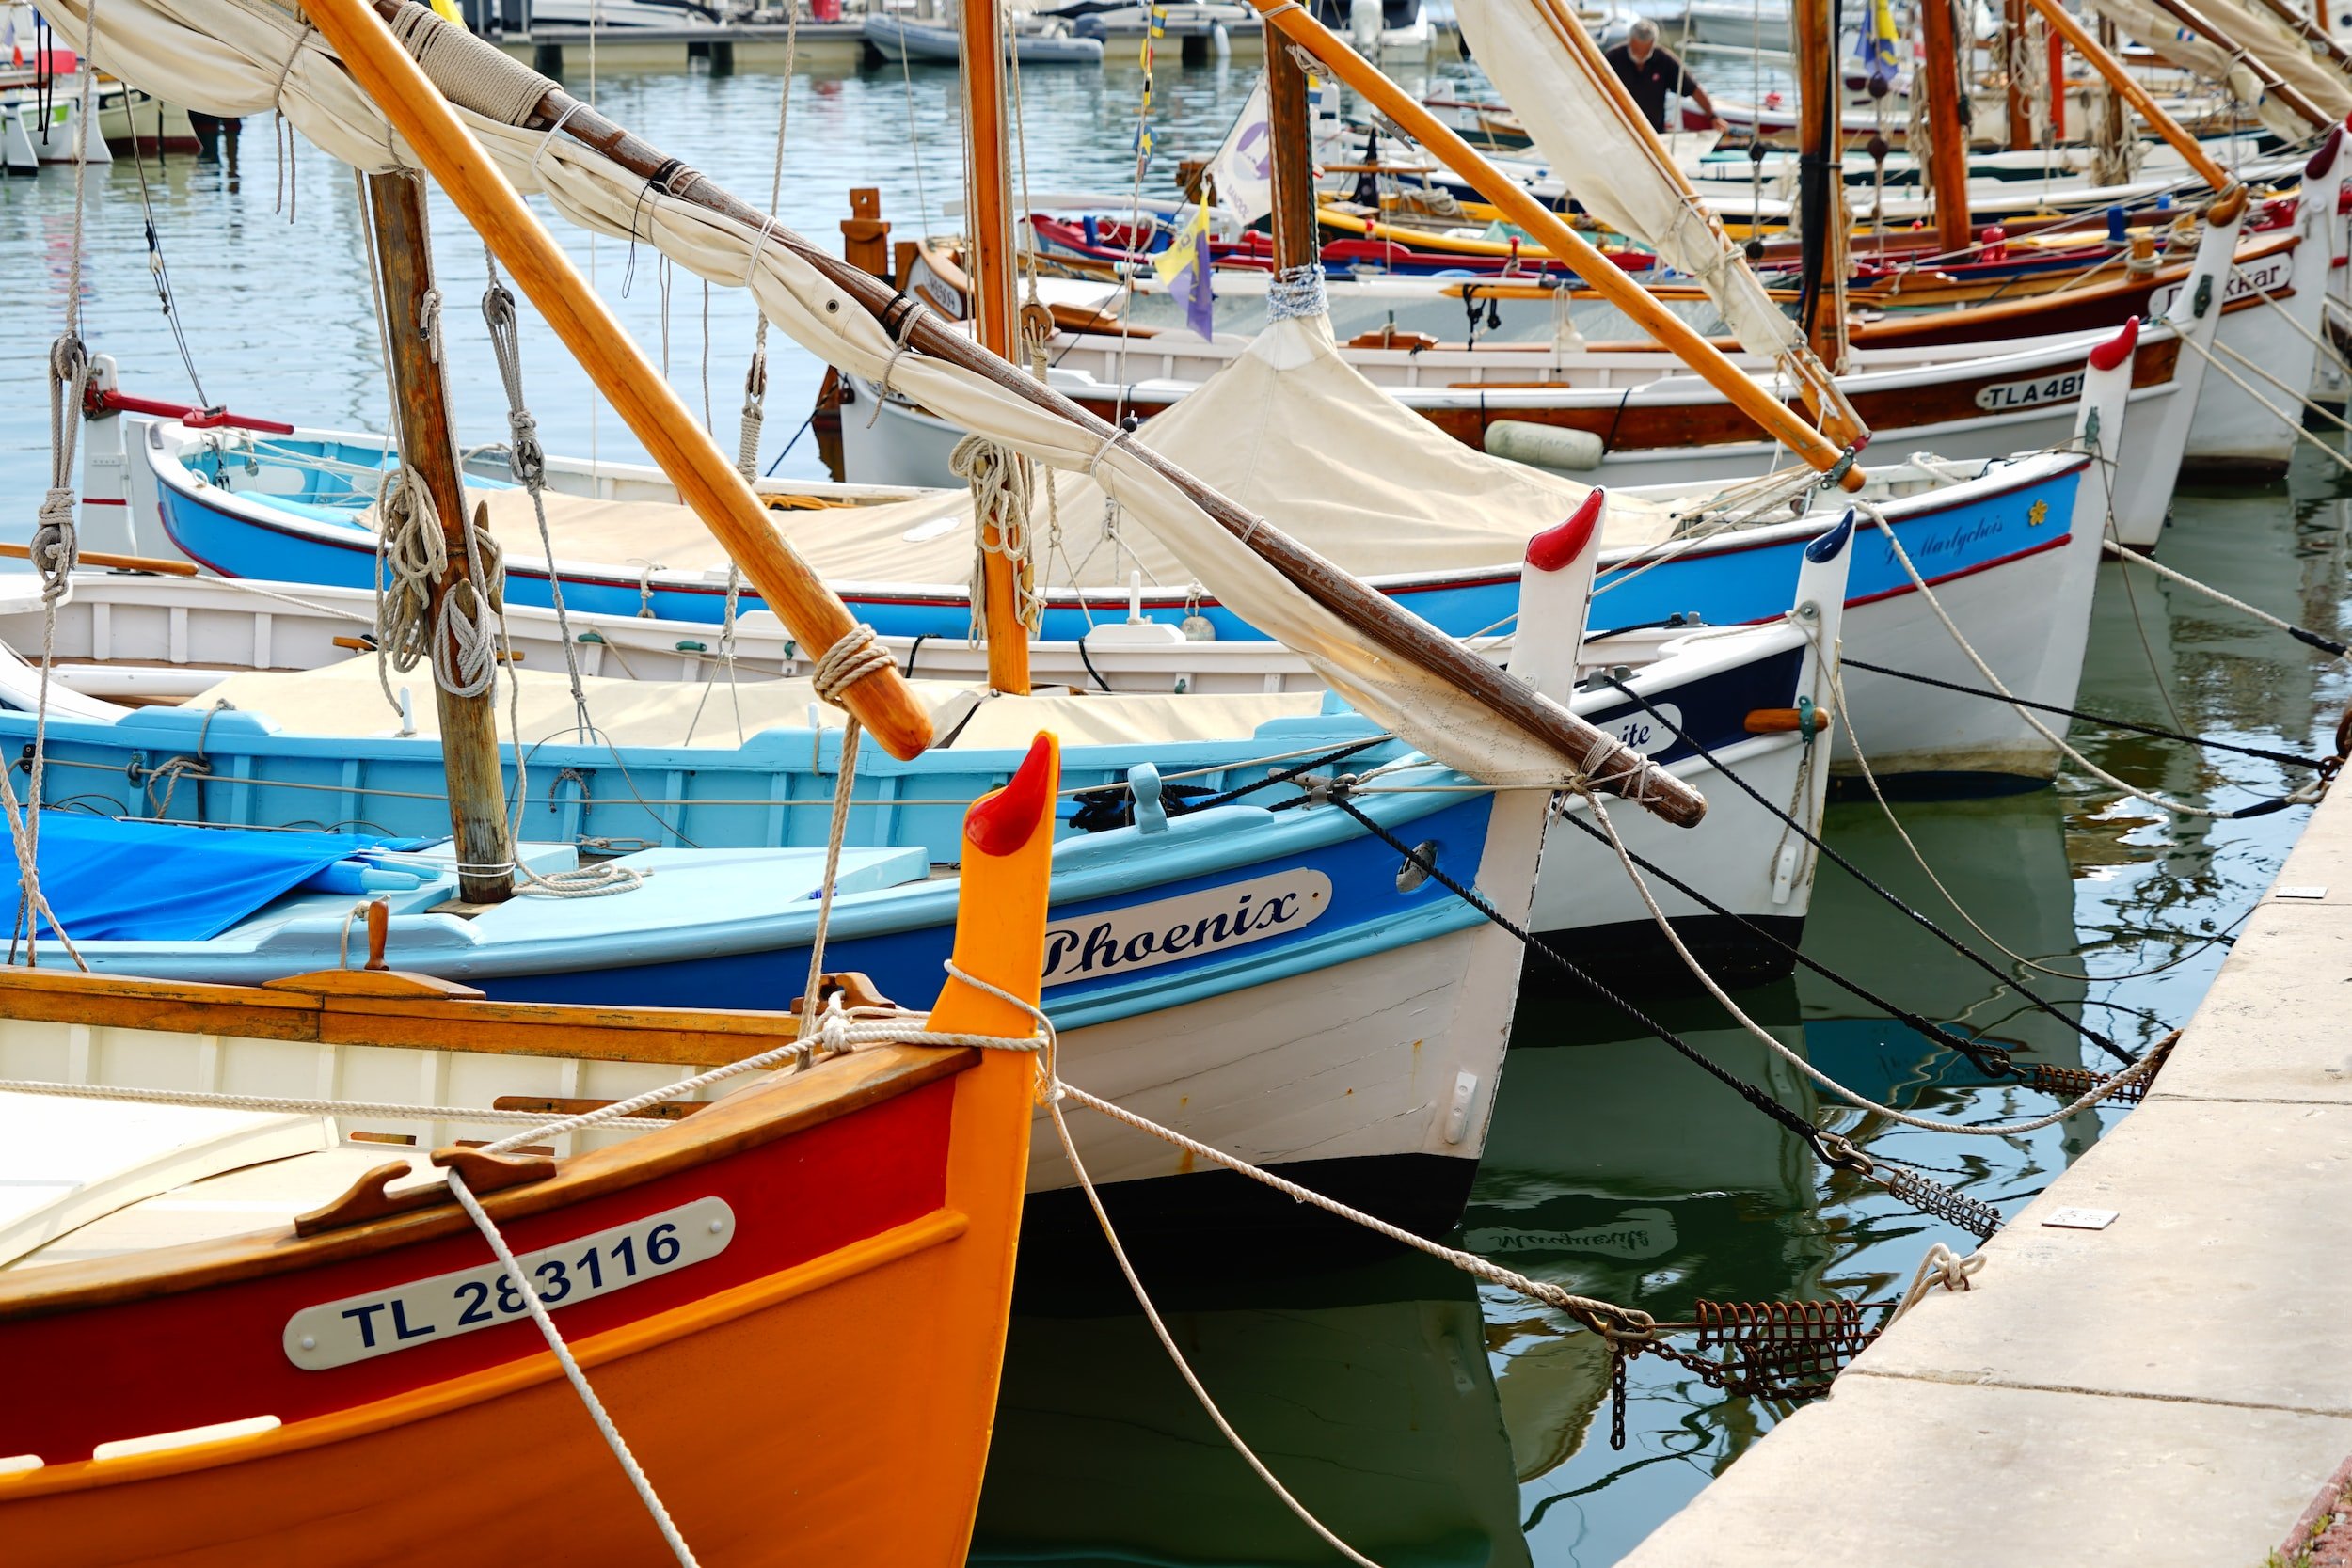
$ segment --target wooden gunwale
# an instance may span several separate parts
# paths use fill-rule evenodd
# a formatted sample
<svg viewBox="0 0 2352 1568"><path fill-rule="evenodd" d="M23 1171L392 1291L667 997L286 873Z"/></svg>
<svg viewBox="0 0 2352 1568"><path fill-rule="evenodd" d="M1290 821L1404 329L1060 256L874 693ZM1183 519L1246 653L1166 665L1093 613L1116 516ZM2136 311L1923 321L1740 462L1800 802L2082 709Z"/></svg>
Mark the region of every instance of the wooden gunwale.
<svg viewBox="0 0 2352 1568"><path fill-rule="evenodd" d="M884 1045L825 1060L808 1072L784 1075L714 1102L691 1117L617 1145L564 1159L552 1179L484 1196L482 1207L501 1225L629 1189L793 1135L966 1070L982 1058L978 1049ZM294 1236L292 1227L30 1270L0 1271L0 1323L168 1295L366 1257L470 1229L472 1221L452 1202L305 1239Z"/></svg>
<svg viewBox="0 0 2352 1568"><path fill-rule="evenodd" d="M333 972L246 987L0 968L0 1018L324 1043L364 1044L671 1063L715 1063L732 1060L797 1038L798 1021L787 1015L670 1007L628 1008L600 1006L485 1000L463 986L442 994L374 995L332 994L326 988L343 977ZM391 972L398 978L437 988L442 982Z"/></svg>

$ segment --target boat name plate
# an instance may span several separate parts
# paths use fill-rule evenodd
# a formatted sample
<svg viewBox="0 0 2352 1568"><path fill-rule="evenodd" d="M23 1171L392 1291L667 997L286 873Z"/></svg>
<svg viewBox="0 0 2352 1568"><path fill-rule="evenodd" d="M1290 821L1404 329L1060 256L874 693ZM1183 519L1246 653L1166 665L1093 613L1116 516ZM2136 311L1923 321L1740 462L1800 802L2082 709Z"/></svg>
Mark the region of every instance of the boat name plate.
<svg viewBox="0 0 2352 1568"><path fill-rule="evenodd" d="M1601 726L1626 747L1643 756L1654 756L1670 749L1677 741L1677 732L1685 730L1681 709L1672 702L1653 701L1654 715L1646 710L1602 721Z"/></svg>
<svg viewBox="0 0 2352 1568"><path fill-rule="evenodd" d="M1322 871L1298 867L1173 897L1088 915L1049 919L1041 983L1048 987L1123 974L1288 934L1314 922L1331 908L1331 882Z"/></svg>
<svg viewBox="0 0 2352 1568"><path fill-rule="evenodd" d="M2224 294L2225 303L2233 303L2263 294L2280 296L2292 280L2293 260L2292 252L2272 255L2247 266L2233 266ZM2185 284L2175 281L2153 292L2144 314L2160 319L2168 314Z"/></svg>
<svg viewBox="0 0 2352 1568"><path fill-rule="evenodd" d="M1974 397L1977 406L1989 412L2002 412L2051 404L2073 402L2080 397L2086 379L2087 371L2078 368L2063 373L2000 383L1979 388Z"/></svg>
<svg viewBox="0 0 2352 1568"><path fill-rule="evenodd" d="M286 1323L281 1340L288 1359L304 1370L329 1370L530 1317L523 1296L503 1265L494 1262L301 1308ZM719 1255L729 1246L736 1229L732 1209L720 1197L708 1196L599 1231L516 1255L516 1261L550 1311L672 1274Z"/></svg>

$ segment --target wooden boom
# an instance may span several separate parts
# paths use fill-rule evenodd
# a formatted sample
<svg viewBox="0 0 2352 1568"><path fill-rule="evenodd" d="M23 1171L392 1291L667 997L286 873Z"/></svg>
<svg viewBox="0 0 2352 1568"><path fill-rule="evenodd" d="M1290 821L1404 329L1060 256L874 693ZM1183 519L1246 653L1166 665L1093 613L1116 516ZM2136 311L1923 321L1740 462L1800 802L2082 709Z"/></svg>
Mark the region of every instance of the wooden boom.
<svg viewBox="0 0 2352 1568"><path fill-rule="evenodd" d="M584 280L414 60L404 51L366 0L311 0L305 12L423 164L516 277L573 355L803 647L828 651L853 630L854 617L777 533L751 486ZM843 704L896 757L911 758L929 747L932 734L930 717L894 668L885 666L854 682L841 695Z"/></svg>
<svg viewBox="0 0 2352 1568"><path fill-rule="evenodd" d="M1594 39L1565 0L1537 0L1534 12L1547 24L1562 52L1577 65L1592 87L1609 97L1625 129L1643 148L1655 170L1677 189L1693 212L1707 213L1710 226L1720 227L1678 165L1674 160ZM1841 308L1825 314L1822 325L1835 341L1814 340L1810 363L1801 356L1788 356L1784 363L1829 439L1842 447L1858 448L1868 440L1868 427L1836 386L1834 371L1845 361L1842 290L1838 291ZM1842 240L1834 264L1845 266Z"/></svg>
<svg viewBox="0 0 2352 1568"><path fill-rule="evenodd" d="M1665 308L1523 186L1499 171L1449 127L1292 0L1249 0L1266 26L1303 47L1433 154L1465 179L1544 249L1575 268L1579 275L1788 450L1818 470L1829 471L1847 460L1848 452L1749 376L1695 329ZM1840 480L1847 489L1859 489L1866 478L1857 466L1849 466Z"/></svg>

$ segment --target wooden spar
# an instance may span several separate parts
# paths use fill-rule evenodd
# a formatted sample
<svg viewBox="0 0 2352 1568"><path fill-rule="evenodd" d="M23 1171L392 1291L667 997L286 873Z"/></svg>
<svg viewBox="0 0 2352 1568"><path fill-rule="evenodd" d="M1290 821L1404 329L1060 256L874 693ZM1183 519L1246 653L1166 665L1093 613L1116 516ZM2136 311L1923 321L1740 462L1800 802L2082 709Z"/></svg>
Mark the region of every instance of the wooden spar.
<svg viewBox="0 0 2352 1568"><path fill-rule="evenodd" d="M1561 0L1537 0L1534 9L1548 24L1557 44L1580 68L1590 86L1609 97L1627 134L1639 138L1656 168L1673 182L1695 213L1707 210L1680 168L1668 152L1585 27ZM1832 360L1817 371L1794 357L1787 366L1830 443L1839 448L1857 450L1869 439L1868 427L1830 377L1839 361ZM1850 478L1846 488L1856 488L1861 481Z"/></svg>
<svg viewBox="0 0 2352 1568"><path fill-rule="evenodd" d="M2057 0L2028 0L2057 33L2104 77L2114 92L2125 102L2182 156L2192 170L2217 192L2227 191L2236 182L2207 152L2197 138L2171 118L2130 71L2107 50Z"/></svg>
<svg viewBox="0 0 2352 1568"><path fill-rule="evenodd" d="M2314 24L2311 16L2299 10L2288 0L2260 0L2261 4L2306 42L2323 54L2341 70L2352 71L2352 51L2338 41L2328 30Z"/></svg>
<svg viewBox="0 0 2352 1568"><path fill-rule="evenodd" d="M786 544L747 482L598 298L366 0L310 0L305 13L512 275L607 398L803 649L831 650L855 625L847 609ZM894 668L885 665L843 690L841 702L896 757L919 755L932 738L930 717Z"/></svg>
<svg viewBox="0 0 2352 1568"><path fill-rule="evenodd" d="M467 536L471 522L463 488L436 325L430 318L434 284L423 181L412 171L397 170L367 177L403 464L421 479L437 513L447 563L429 585L428 624L442 640L443 608L453 595L491 592L470 578ZM461 900L474 904L500 904L515 895L514 853L496 724L496 680L484 691L461 696L433 679ZM454 654L453 647L435 647L436 664Z"/></svg>
<svg viewBox="0 0 2352 1568"><path fill-rule="evenodd" d="M1006 44L998 0L961 0L961 78L971 182L967 204L969 230L967 251L968 293L980 345L995 356L1017 361L1012 225L1007 173ZM982 538L982 609L990 688L996 692L1026 696L1031 689L1027 627L1019 613L1029 565L1004 553L1005 517L993 515L979 519ZM1009 500L1009 491L995 491L1000 506Z"/></svg>
<svg viewBox="0 0 2352 1568"><path fill-rule="evenodd" d="M2317 133L2333 125L2335 117L2318 108L2306 95L2280 77L2269 64L2185 0L2154 0L2159 7L2193 31L2234 56L2250 70L2268 95L2277 98Z"/></svg>
<svg viewBox="0 0 2352 1568"><path fill-rule="evenodd" d="M1790 20L1800 106L1800 210L1803 270L1799 322L1816 356L1835 369L1846 358L1841 290L1835 286L1845 265L1844 215L1840 200L1842 141L1836 127L1842 95L1835 49L1836 33L1825 0L1796 0Z"/></svg>
<svg viewBox="0 0 2352 1568"><path fill-rule="evenodd" d="M1925 57L1922 68L1926 79L1929 165L1939 248L1948 256L1965 252L1973 245L1975 237L1967 193L1969 128L1963 120L1959 89L1959 57L1951 0L1922 0L1921 11Z"/></svg>
<svg viewBox="0 0 2352 1568"><path fill-rule="evenodd" d="M1808 424L1582 238L1560 215L1537 201L1524 186L1497 170L1460 136L1292 0L1249 0L1264 24L1302 46L1429 151L1469 182L1537 244L1564 262L1788 449L1818 470L1834 469L1847 455L1831 438ZM1858 466L1848 467L1841 483L1857 490L1866 480Z"/></svg>
<svg viewBox="0 0 2352 1568"><path fill-rule="evenodd" d="M2017 67L2026 46L2025 23L2026 19L2026 0L2003 0L2003 24L2006 51L2006 102L2009 148L2015 151L2030 150L2033 144L2030 126L2031 109L2022 87L2022 78Z"/></svg>
<svg viewBox="0 0 2352 1568"><path fill-rule="evenodd" d="M1521 683L1396 604L1298 545L1270 521L1234 503L1146 446L1131 443L1124 449L1325 609L1393 655L1434 673L1567 760L1593 757L1596 744L1603 748L1589 768L1598 788L1622 793L1615 777L1637 760L1630 752L1562 706L1540 698ZM1121 432L926 311L910 311L910 302L888 284L845 262L556 87L546 93L531 123L561 130L644 179L662 178L669 196L723 215L794 255L894 333L903 332L909 349L981 376L1107 447ZM1644 806L1677 825L1690 826L1704 816L1706 803L1701 794L1670 774L1652 771ZM362 0L389 13L405 0Z"/></svg>
<svg viewBox="0 0 2352 1568"><path fill-rule="evenodd" d="M1317 207L1311 166L1313 153L1306 71L1287 48L1278 47L1266 50L1267 128L1271 148L1271 227L1275 264L1279 271L1306 266L1317 261Z"/></svg>

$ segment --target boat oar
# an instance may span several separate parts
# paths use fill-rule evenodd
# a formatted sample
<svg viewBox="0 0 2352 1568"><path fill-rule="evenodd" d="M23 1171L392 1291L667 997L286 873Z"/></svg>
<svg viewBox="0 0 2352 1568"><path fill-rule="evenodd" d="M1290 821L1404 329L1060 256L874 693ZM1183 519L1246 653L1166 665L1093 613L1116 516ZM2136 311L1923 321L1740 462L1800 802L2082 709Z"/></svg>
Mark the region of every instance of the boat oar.
<svg viewBox="0 0 2352 1568"><path fill-rule="evenodd" d="M777 532L751 486L593 291L414 61L363 0L313 0L305 12L433 176L514 276L571 353L803 648L829 654L853 630L855 618ZM931 741L930 720L888 658L881 658L839 691L839 701L897 757L918 755Z"/></svg>
<svg viewBox="0 0 2352 1568"><path fill-rule="evenodd" d="M1692 826L1706 813L1703 796L1560 705L1546 700L1468 648L1288 537L1267 520L1236 504L1146 446L1127 441L1121 449L1149 467L1319 605L1395 656L1438 676L1560 756L1564 764L1678 825ZM1106 449L1122 433L1022 370L985 350L871 275L828 253L556 87L550 87L527 123L561 130L676 198L717 212L800 258L909 348L987 378L1082 431ZM444 166L470 180L488 170L489 159L378 18L401 14L414 0L319 0L312 20L438 179ZM496 50L453 27L440 48ZM429 122L416 112L427 99L435 112ZM500 177L496 185L519 208L511 187ZM351 52L367 47L365 71Z"/></svg>

